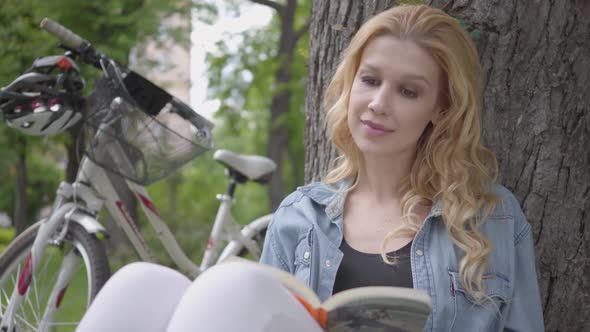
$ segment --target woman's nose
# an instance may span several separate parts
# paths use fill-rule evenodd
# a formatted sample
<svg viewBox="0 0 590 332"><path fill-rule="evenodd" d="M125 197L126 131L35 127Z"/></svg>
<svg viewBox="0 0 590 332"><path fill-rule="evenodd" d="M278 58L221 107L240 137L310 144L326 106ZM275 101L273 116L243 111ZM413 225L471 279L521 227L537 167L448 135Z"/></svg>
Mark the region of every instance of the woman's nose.
<svg viewBox="0 0 590 332"><path fill-rule="evenodd" d="M384 87L380 87L380 89L376 90L371 97L368 107L371 111L377 114L385 114L389 108L391 104L391 95Z"/></svg>

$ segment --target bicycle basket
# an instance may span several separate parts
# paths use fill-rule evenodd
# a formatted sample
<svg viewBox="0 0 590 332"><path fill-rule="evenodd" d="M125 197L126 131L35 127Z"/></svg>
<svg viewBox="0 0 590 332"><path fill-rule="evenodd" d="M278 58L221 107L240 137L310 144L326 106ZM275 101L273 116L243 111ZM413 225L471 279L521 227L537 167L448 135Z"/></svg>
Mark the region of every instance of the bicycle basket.
<svg viewBox="0 0 590 332"><path fill-rule="evenodd" d="M94 89L88 99L88 111L84 126L85 152L88 158L102 167L140 185L148 185L165 177L178 168L211 148L213 144L211 133L213 125L190 108L164 91L133 72L129 72L124 80L109 74L105 71L106 75L98 79ZM152 86L138 88L132 85L134 80L139 80Z"/></svg>

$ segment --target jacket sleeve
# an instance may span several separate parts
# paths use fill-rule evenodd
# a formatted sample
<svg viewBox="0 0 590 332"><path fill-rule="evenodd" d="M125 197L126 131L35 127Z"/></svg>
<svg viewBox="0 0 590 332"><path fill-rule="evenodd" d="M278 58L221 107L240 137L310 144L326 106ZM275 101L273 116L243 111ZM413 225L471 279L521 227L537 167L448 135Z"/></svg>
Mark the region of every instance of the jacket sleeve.
<svg viewBox="0 0 590 332"><path fill-rule="evenodd" d="M279 226L277 223L281 221L281 216L284 211L279 208L274 214L272 220L269 224L266 234L260 261L260 263L276 267L291 273L291 269L287 261L287 255L284 247L281 246Z"/></svg>
<svg viewBox="0 0 590 332"><path fill-rule="evenodd" d="M276 267L292 274L294 273L295 252L295 248L301 232L301 225L307 223L304 212L301 206L302 194L295 192L286 197L275 212L266 232L265 240L261 256L260 262L269 265Z"/></svg>
<svg viewBox="0 0 590 332"><path fill-rule="evenodd" d="M504 331L544 331L543 315L535 263L535 256L530 224L526 221L523 213L519 210L521 221L523 226L520 232L516 235L515 242L515 263L514 292L507 315L505 323Z"/></svg>

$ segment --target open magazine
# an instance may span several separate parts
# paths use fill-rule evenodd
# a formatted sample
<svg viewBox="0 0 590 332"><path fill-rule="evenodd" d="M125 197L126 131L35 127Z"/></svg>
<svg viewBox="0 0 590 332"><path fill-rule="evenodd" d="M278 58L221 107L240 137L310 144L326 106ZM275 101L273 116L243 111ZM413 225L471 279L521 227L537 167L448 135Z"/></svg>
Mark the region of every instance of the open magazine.
<svg viewBox="0 0 590 332"><path fill-rule="evenodd" d="M287 272L273 267L237 257L229 257L223 262L238 261L254 264L275 276L305 307L325 331L335 332L358 331L371 331L375 332L382 331L392 332L403 331L422 331L431 309L431 299L424 291L416 289L396 287L364 287L345 290L334 295L322 303L314 292L302 282Z"/></svg>

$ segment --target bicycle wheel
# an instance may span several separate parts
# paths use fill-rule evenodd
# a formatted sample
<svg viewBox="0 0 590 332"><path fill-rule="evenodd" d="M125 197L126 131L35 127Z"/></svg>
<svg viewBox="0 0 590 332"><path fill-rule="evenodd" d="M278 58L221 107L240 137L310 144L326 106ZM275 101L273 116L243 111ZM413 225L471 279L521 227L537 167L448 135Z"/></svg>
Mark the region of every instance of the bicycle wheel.
<svg viewBox="0 0 590 332"><path fill-rule="evenodd" d="M256 219L245 226L244 227L241 232L243 236L249 239L253 239L256 243L261 251L264 243L265 234L269 224L274 214L269 214ZM241 242L234 240L229 242L222 252L217 262L219 262L230 256L239 256L254 260L258 260L259 258L248 250Z"/></svg>
<svg viewBox="0 0 590 332"><path fill-rule="evenodd" d="M22 302L15 316L15 323L16 331L37 331L44 313L50 293L56 281L63 257L72 250L80 258L73 276L63 296L53 322L49 324L52 331L74 331L85 311L108 278L110 274L107 257L102 242L77 223L71 222L65 239L60 246L49 244L45 251L33 276L25 298ZM30 227L14 240L0 258L0 302L1 312L5 311L8 302L14 289L18 283L19 277L40 226L39 222Z"/></svg>

